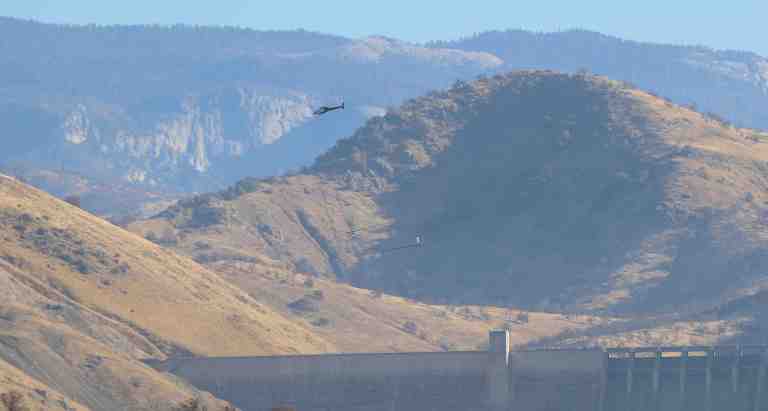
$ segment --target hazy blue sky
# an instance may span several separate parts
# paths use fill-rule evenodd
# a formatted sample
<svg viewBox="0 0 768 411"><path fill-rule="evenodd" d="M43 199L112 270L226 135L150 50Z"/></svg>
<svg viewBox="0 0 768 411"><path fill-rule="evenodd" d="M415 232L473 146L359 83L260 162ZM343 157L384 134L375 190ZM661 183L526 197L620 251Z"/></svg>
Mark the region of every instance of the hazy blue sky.
<svg viewBox="0 0 768 411"><path fill-rule="evenodd" d="M98 0L1 0L0 15L27 18L52 22L115 24L154 23L173 23L233 25L262 29L303 29L339 34L352 37L380 34L413 41L456 38L485 30L515 28L546 31L570 28L585 28L630 39L669 43L699 44L713 47L749 50L768 56L768 0L525 0L286 0L140 0L120 1Z"/></svg>

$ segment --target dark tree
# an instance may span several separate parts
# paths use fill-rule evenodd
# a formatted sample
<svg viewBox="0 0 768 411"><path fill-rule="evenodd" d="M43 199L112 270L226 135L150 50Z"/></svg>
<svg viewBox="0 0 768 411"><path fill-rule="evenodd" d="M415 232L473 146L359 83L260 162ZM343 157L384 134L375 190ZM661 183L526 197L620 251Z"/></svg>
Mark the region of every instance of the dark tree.
<svg viewBox="0 0 768 411"><path fill-rule="evenodd" d="M150 231L145 234L145 239L154 243L157 244L161 242L159 238L154 232Z"/></svg>
<svg viewBox="0 0 768 411"><path fill-rule="evenodd" d="M25 406L23 395L16 391L11 391L11 392L0 394L0 403L9 411L29 411L29 407Z"/></svg>
<svg viewBox="0 0 768 411"><path fill-rule="evenodd" d="M529 322L529 314L526 312L520 312L517 317L517 321L524 324Z"/></svg>
<svg viewBox="0 0 768 411"><path fill-rule="evenodd" d="M204 404L200 398L191 398L184 402L183 402L174 408L174 411L208 411L209 407ZM235 407L230 404L226 404L223 408L216 408L221 411L241 411Z"/></svg>
<svg viewBox="0 0 768 411"><path fill-rule="evenodd" d="M308 296L307 297L317 300L323 300L324 298L324 293L320 290L315 290L311 293L306 295Z"/></svg>
<svg viewBox="0 0 768 411"><path fill-rule="evenodd" d="M71 195L64 198L64 201L76 207L81 208L81 200L80 196L76 195Z"/></svg>
<svg viewBox="0 0 768 411"><path fill-rule="evenodd" d="M407 321L403 326L403 330L411 334L415 335L418 331L418 327L415 322L411 321Z"/></svg>
<svg viewBox="0 0 768 411"><path fill-rule="evenodd" d="M174 411L208 411L208 407L203 404L199 398L191 398L177 405L174 409Z"/></svg>

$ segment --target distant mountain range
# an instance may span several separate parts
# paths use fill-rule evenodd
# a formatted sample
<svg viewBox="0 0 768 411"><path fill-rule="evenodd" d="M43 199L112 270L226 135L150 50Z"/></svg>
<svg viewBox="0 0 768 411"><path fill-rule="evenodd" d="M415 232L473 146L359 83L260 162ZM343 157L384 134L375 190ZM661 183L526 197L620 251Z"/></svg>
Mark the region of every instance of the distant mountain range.
<svg viewBox="0 0 768 411"><path fill-rule="evenodd" d="M354 40L307 32L262 32L235 29L180 27L67 27L2 18L0 28L0 76L0 118L7 143L0 157L1 162L77 171L86 176L109 176L144 185L169 187L181 191L208 190L247 175L270 175L306 164L373 115L379 114L404 99L502 65L501 60L489 54L421 47L382 37ZM347 111L315 119L311 112L315 106L347 100Z"/></svg>
<svg viewBox="0 0 768 411"><path fill-rule="evenodd" d="M744 126L768 128L768 60L754 54L631 42L585 31L538 34L522 31L490 32L462 40L418 45L383 37L355 39L303 31L267 32L230 28L175 26L63 26L0 18L0 122L5 144L0 154L0 167L6 171L24 168L78 176L82 180L134 185L153 193L207 191L221 187L243 177L275 175L304 166L373 116L378 116L404 100L464 80L519 68L544 68L572 72L583 69L633 83L684 104L692 104ZM347 110L316 118L311 113L315 106L346 100ZM46 180L31 178L31 182L47 190ZM87 196L87 185L76 190Z"/></svg>

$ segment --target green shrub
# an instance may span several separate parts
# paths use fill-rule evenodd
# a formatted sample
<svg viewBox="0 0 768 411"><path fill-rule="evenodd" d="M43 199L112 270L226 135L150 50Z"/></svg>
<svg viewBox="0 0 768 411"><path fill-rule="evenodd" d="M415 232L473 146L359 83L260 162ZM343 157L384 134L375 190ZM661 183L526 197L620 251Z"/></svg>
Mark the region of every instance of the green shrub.
<svg viewBox="0 0 768 411"><path fill-rule="evenodd" d="M316 302L311 299L306 297L303 297L288 304L287 303L287 307L296 312L303 313L315 312L319 312L319 308Z"/></svg>
<svg viewBox="0 0 768 411"><path fill-rule="evenodd" d="M76 195L71 195L64 198L64 201L76 207L81 208L81 200L80 196Z"/></svg>

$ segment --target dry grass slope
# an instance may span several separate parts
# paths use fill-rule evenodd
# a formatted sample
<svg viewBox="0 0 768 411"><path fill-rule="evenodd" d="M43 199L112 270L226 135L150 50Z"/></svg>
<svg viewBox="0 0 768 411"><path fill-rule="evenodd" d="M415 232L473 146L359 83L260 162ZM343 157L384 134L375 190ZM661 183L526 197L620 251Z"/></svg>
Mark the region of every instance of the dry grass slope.
<svg viewBox="0 0 768 411"><path fill-rule="evenodd" d="M371 197L363 193L342 191L335 182L327 182L313 176L296 176L269 185L266 189L243 195L228 202L215 200L205 204L219 213L207 213L196 210L199 214L221 216L210 224L199 224L201 219L181 212L171 221L156 219L133 223L128 228L144 236L156 237L159 242L202 263L268 306L289 318L312 327L315 333L332 342L336 350L342 352L459 350L483 347L490 328L510 326L513 330L513 343L520 345L570 329L581 329L603 323L601 319L592 317L587 321L572 321L558 314L530 313L531 322L517 322L518 310L491 307L428 305L404 298L387 295L326 279L322 274L332 275L334 262L324 249L333 249L339 265L351 266L358 261L356 256L370 253L375 246L375 240L384 237L375 230L351 231L372 226L386 226L387 221L375 213L376 206ZM293 310L288 305L308 295L313 309ZM316 237L318 232L329 234L324 245ZM405 326L410 323L417 325L413 330ZM319 291L323 298L311 298Z"/></svg>
<svg viewBox="0 0 768 411"><path fill-rule="evenodd" d="M195 390L142 364L139 360L186 353L201 355L236 355L284 353L314 353L330 350L334 347L317 336L307 327L293 323L210 271L188 259L174 254L66 203L5 176L0 176L0 345L0 358L29 377L94 410L159 408L195 395Z"/></svg>
<svg viewBox="0 0 768 411"><path fill-rule="evenodd" d="M31 276L29 280L53 285L60 292L75 301L106 316L117 320L145 333L155 335L171 348L206 354L316 352L328 348L322 340L313 338L310 332L293 326L214 273L188 259L175 254L37 190L6 180L0 188L0 216L4 238L0 251Z"/></svg>
<svg viewBox="0 0 768 411"><path fill-rule="evenodd" d="M570 330L579 331L612 323L615 319L590 316L570 316L554 313L529 312L501 307L432 305L371 290L362 289L338 282L297 273L272 265L222 261L210 265L226 278L288 317L313 326L317 333L335 344L341 352L386 352L484 349L490 328L508 328L511 332L513 345L520 346ZM294 304L301 300L305 304Z"/></svg>
<svg viewBox="0 0 768 411"><path fill-rule="evenodd" d="M31 411L90 411L90 409L81 405L60 393L50 389L49 387L29 377L14 367L0 360L0 393L4 394L17 393L21 395L21 402Z"/></svg>

